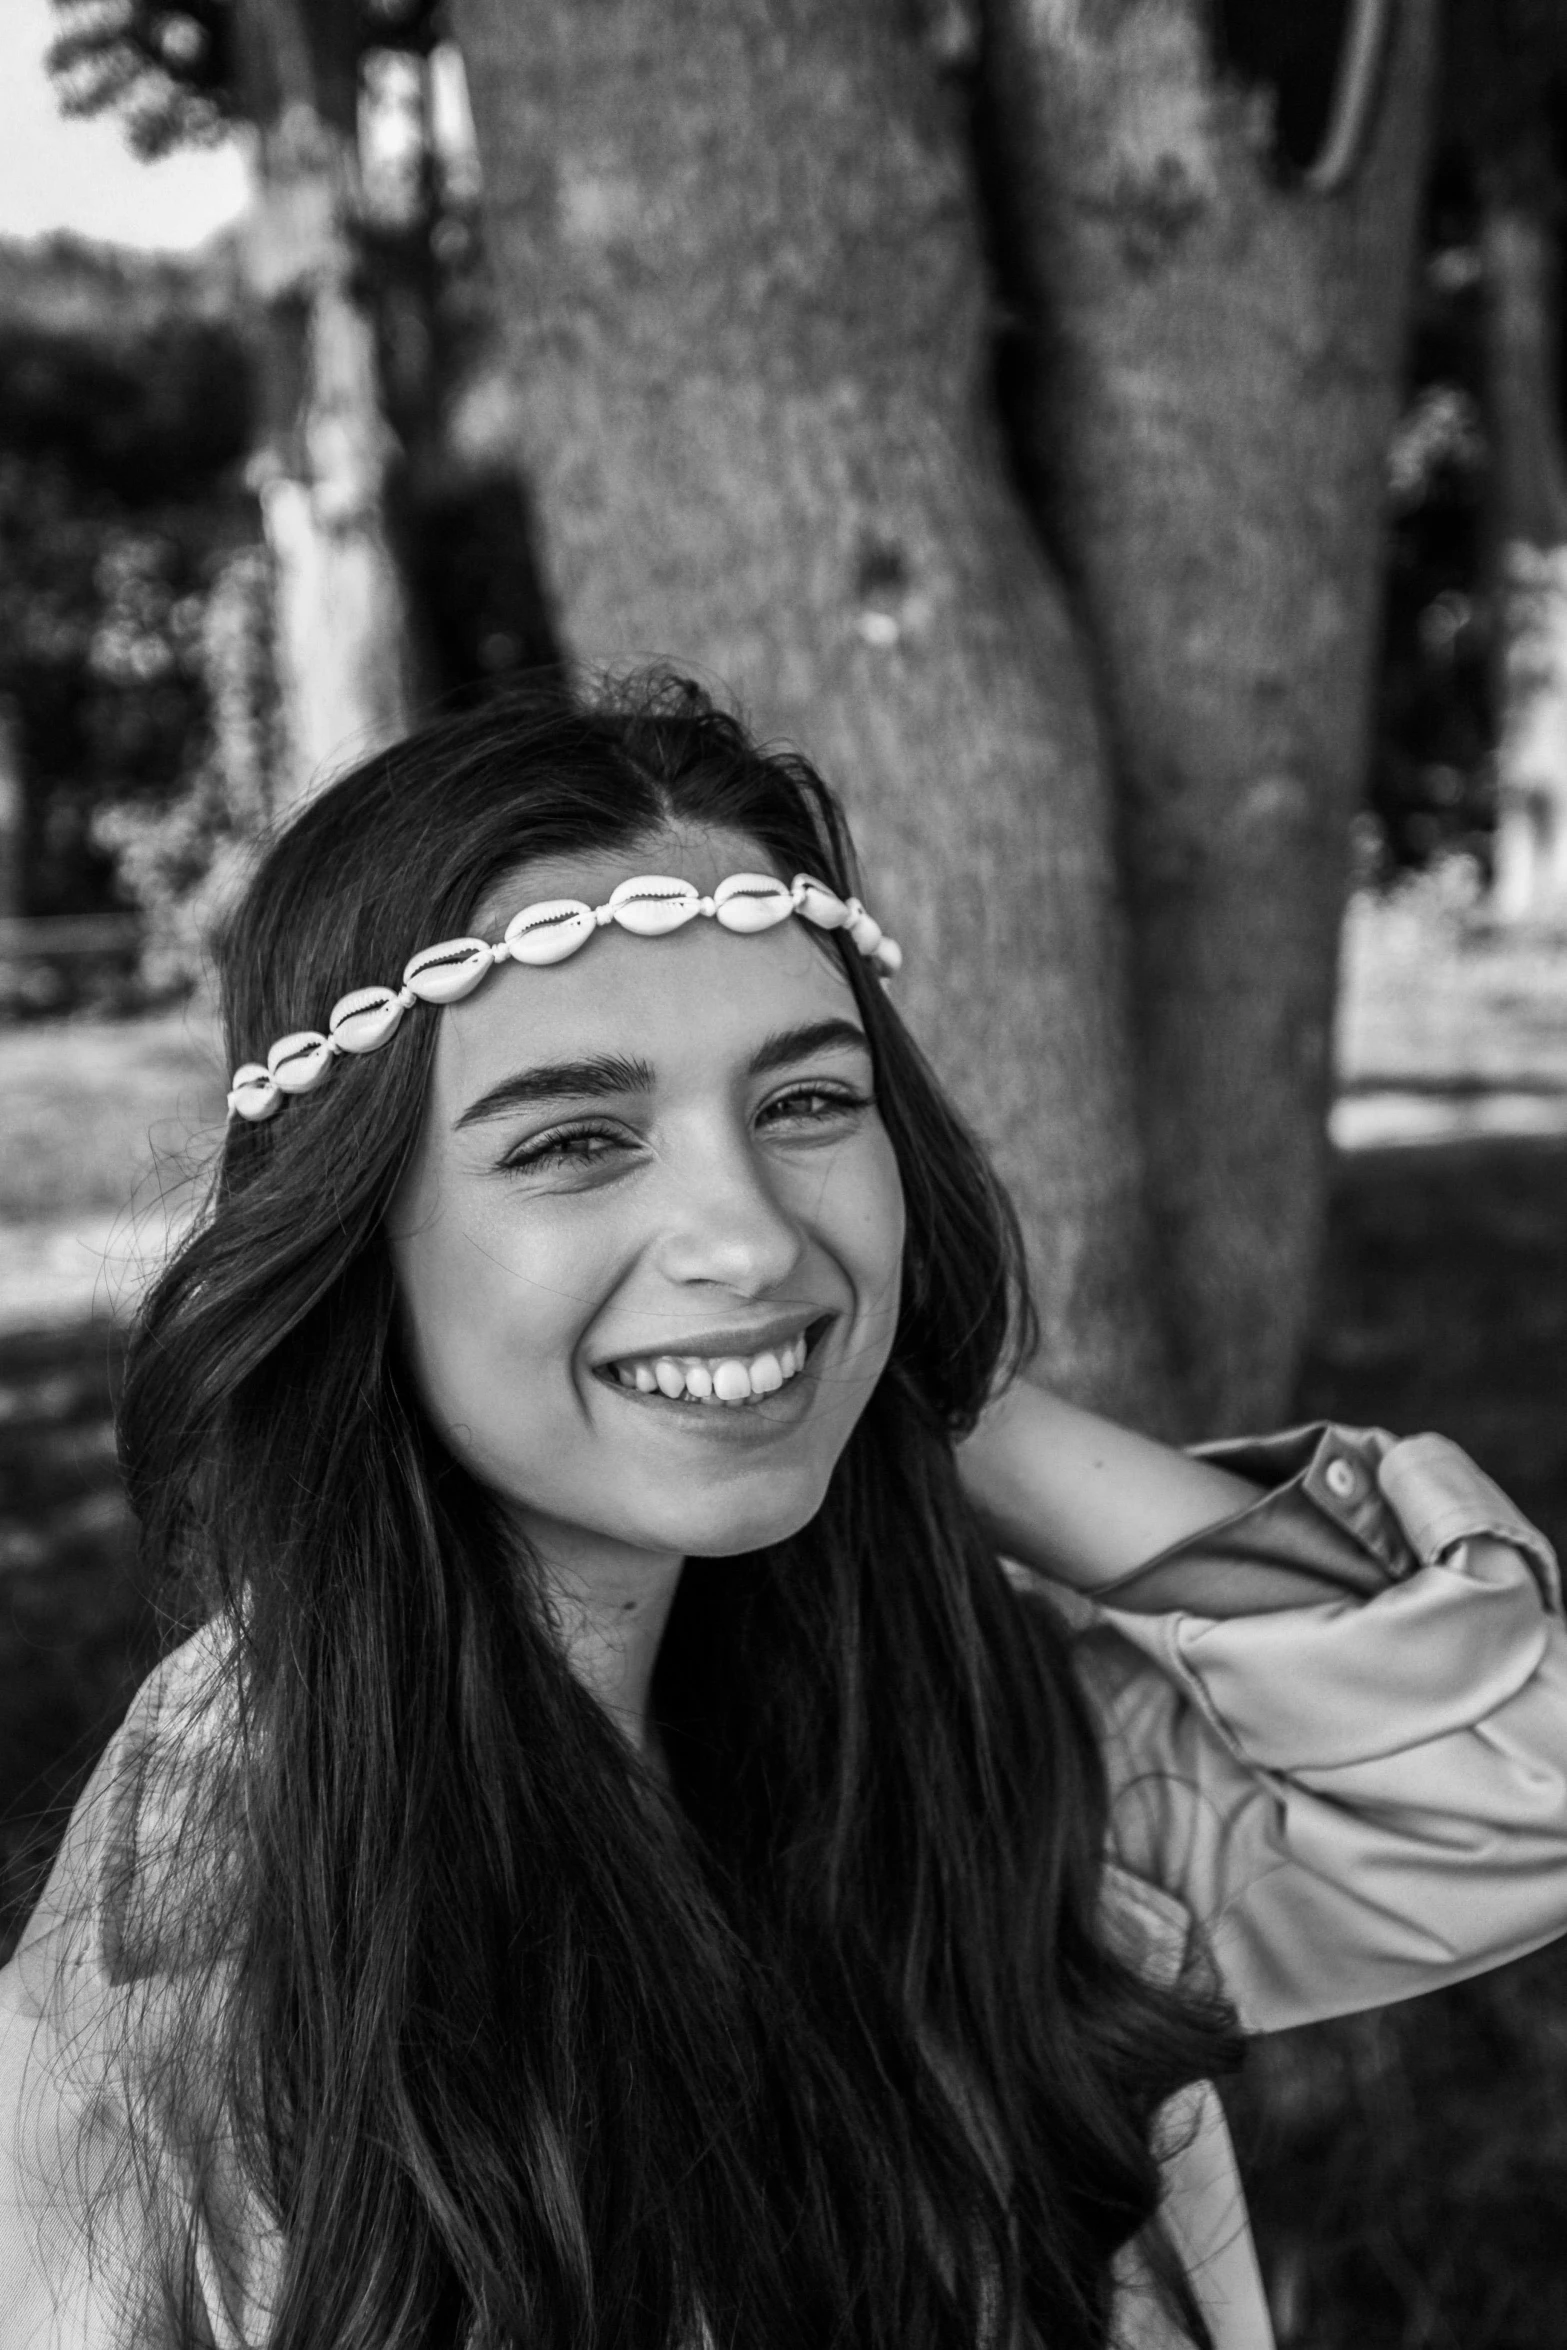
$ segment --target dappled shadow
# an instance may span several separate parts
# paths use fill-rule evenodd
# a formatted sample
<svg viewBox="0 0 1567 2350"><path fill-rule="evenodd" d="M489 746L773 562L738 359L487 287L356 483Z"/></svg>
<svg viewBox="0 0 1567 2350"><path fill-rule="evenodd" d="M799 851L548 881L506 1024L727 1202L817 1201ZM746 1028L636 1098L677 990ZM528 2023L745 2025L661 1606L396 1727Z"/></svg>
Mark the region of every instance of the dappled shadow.
<svg viewBox="0 0 1567 2350"><path fill-rule="evenodd" d="M1464 1987L1258 2043L1239 2088L1227 2096L1284 2350L1559 2350L1567 2331L1567 1946L1560 1942ZM1301 1389L1301 1415L1450 1433L1470 1450L1563 1550L1567 1550L1567 1137L1478 1140L1358 1153L1340 1163L1318 1337Z"/></svg>
<svg viewBox="0 0 1567 2350"><path fill-rule="evenodd" d="M1567 1139L1567 1135L1478 1139L1360 1152L1339 1162L1316 1341L1302 1382L1301 1413L1385 1425L1404 1433L1437 1428L1463 1444L1567 1554Z"/></svg>
<svg viewBox="0 0 1567 2350"><path fill-rule="evenodd" d="M112 1324L95 1322L58 1331L0 1336L0 1951L35 1897L71 1800L155 1654L153 1615L135 1572L132 1523L122 1497L114 1457L110 1406L121 1344Z"/></svg>

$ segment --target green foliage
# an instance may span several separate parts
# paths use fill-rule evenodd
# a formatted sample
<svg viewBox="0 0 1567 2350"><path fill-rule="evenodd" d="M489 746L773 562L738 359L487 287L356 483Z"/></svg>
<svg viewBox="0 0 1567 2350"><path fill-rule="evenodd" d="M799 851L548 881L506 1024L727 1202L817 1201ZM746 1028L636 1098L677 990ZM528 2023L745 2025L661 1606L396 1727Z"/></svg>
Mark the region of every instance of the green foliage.
<svg viewBox="0 0 1567 2350"><path fill-rule="evenodd" d="M1384 595L1383 638L1369 802L1382 834L1384 870L1418 867L1443 854L1462 850L1488 862L1495 817L1493 758L1497 721L1493 687L1492 611L1494 599L1488 517L1490 450L1484 379L1477 187L1463 156L1450 152L1440 160L1428 203L1426 246L1414 314L1406 405L1389 454L1391 545Z"/></svg>
<svg viewBox="0 0 1567 2350"><path fill-rule="evenodd" d="M234 324L196 311L183 316L162 297L126 303L124 282L107 280L99 322L80 303L67 252L54 279L46 254L0 327L0 685L19 744L27 801L22 853L26 910L37 915L97 911L115 902L113 864L93 835L93 812L108 800L155 801L174 791L206 724L207 693L202 664L203 605L210 580L228 553L254 537L254 513L237 471L249 440L248 365Z"/></svg>
<svg viewBox="0 0 1567 2350"><path fill-rule="evenodd" d="M1488 860L1495 821L1496 669L1500 621L1490 506L1492 443L1482 335L1484 290L1479 246L1482 206L1500 195L1562 226L1567 212L1567 16L1558 0L1446 0L1444 69L1436 159L1428 189L1425 246L1410 355L1408 404L1391 453L1392 552L1386 595L1377 736L1369 800L1384 842L1384 870L1418 866L1457 849Z"/></svg>
<svg viewBox="0 0 1567 2350"><path fill-rule="evenodd" d="M123 114L132 149L150 159L179 144L211 145L225 136L232 115L237 10L225 0L191 0L177 9L138 5L138 0L54 0L63 25L47 59L67 115L90 115L115 108Z"/></svg>
<svg viewBox="0 0 1567 2350"><path fill-rule="evenodd" d="M208 941L241 887L267 820L277 756L278 702L272 660L270 574L264 549L250 545L229 557L199 610L198 670L204 691L204 722L195 732L178 790L164 800L126 799L98 809L92 827L94 842L114 859L120 887L143 914L142 978L155 995L187 987L202 978Z"/></svg>
<svg viewBox="0 0 1567 2350"><path fill-rule="evenodd" d="M1508 199L1560 215L1562 194L1562 110L1567 81L1567 14L1558 0L1445 0L1443 73L1440 103L1442 145L1459 152Z"/></svg>
<svg viewBox="0 0 1567 2350"><path fill-rule="evenodd" d="M233 0L182 0L173 8L154 0L53 0L62 25L48 58L65 113L79 116L118 111L135 152L153 158L179 145L211 145L225 136L234 120L247 114L240 44L240 9ZM426 48L436 36L436 0L345 0L357 19L362 47ZM323 11L329 0L305 0L307 9Z"/></svg>

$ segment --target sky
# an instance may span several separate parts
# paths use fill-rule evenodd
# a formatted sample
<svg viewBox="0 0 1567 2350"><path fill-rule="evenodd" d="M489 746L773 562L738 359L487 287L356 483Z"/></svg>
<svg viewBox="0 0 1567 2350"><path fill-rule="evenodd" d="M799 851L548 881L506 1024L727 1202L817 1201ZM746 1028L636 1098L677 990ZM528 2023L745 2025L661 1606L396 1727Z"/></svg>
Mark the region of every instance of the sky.
<svg viewBox="0 0 1567 2350"><path fill-rule="evenodd" d="M149 165L131 155L117 120L65 121L42 62L58 21L49 0L0 0L0 237L36 237L60 230L145 249L188 250L234 220L245 206L245 168L237 145L210 152L181 152Z"/></svg>

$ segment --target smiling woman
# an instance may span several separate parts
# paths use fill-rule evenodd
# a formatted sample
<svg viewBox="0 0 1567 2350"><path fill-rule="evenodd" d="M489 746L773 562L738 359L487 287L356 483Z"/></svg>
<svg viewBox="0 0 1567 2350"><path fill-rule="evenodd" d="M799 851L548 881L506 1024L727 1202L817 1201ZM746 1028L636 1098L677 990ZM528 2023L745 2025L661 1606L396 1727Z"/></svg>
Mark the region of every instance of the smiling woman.
<svg viewBox="0 0 1567 2350"><path fill-rule="evenodd" d="M0 1988L0 2263L10 2344L193 2350L717 2350L1102 2350L1113 2341L1263 2350L1269 2329L1211 2090L1236 2033L1399 1994L1539 1942L1567 1921L1566 1681L1550 1554L1493 1487L1441 1442L1309 1431L1202 1461L1164 1452L1015 1380L1033 1341L1014 1218L883 989L841 816L808 765L764 752L680 680L655 678L595 709L547 697L434 726L340 780L272 844L222 951L230 1044L274 1093L237 1094L211 1208L150 1296L129 1357L121 1443L150 1558L189 1592L197 1625L143 1690L74 1816L50 1887ZM507 945L563 905L582 949L546 962ZM417 978L439 965L469 984L416 1016ZM769 920L725 924L737 876ZM620 924L627 891L680 919ZM377 1032L328 1050L372 995Z"/></svg>
<svg viewBox="0 0 1567 2350"><path fill-rule="evenodd" d="M730 1557L790 1537L818 1514L835 1465L891 1354L898 1309L905 1218L896 1158L876 1105L871 1046L843 962L802 923L787 921L751 938L696 921L655 944L608 927L587 952L541 976L517 970L445 1014L440 1025L420 1135L387 1218L391 1261L408 1317L411 1364L429 1413L453 1454L508 1505L518 1532L561 1573L568 1557L596 1621L614 1594L617 1672L597 1650L599 1690L639 1736L654 1657L686 1553ZM658 845L659 861L709 891L757 850L733 832L682 830ZM599 852L530 867L526 884L553 897L606 898L625 856ZM494 927L517 890L508 882L479 910L478 931Z"/></svg>

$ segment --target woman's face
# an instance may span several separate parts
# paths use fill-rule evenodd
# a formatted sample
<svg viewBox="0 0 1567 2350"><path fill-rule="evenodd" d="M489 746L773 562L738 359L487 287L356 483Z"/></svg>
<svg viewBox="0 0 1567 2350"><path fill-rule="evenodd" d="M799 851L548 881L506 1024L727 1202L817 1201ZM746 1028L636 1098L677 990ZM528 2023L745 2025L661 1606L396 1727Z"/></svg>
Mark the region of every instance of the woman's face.
<svg viewBox="0 0 1567 2350"><path fill-rule="evenodd" d="M871 1060L849 983L798 919L749 937L702 918L661 939L636 938L609 924L564 964L542 969L502 964L473 996L442 1012L424 1125L389 1223L414 1370L428 1410L456 1455L516 1507L523 1529L547 1556L581 1557L584 1546L719 1557L780 1540L814 1516L844 1444L888 1358L897 1316L904 1215L897 1165L873 1099ZM524 903L564 896L599 903L633 871L678 873L709 893L729 872L768 869L754 845L728 835L681 832L636 851L535 862L517 874L475 915L474 931L493 931Z"/></svg>

